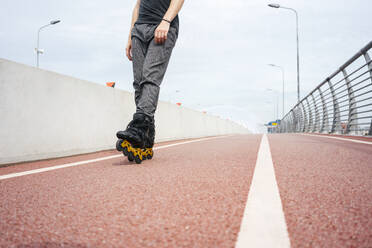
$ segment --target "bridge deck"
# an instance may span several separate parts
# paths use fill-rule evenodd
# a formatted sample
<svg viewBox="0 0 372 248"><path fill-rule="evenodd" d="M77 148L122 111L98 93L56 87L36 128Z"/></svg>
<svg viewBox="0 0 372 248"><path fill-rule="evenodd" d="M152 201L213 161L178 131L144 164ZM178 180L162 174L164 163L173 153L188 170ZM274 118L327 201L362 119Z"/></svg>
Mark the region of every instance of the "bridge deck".
<svg viewBox="0 0 372 248"><path fill-rule="evenodd" d="M256 221L261 220L256 230L267 230L263 237L268 240L277 235L269 230L280 230L286 233L292 247L371 247L372 240L372 140L362 140L369 143L358 143L347 140L296 134L268 134L269 147L265 148L262 135L247 135L218 137L189 141L177 141L157 145L154 159L137 166L115 151L108 151L85 155L21 164L0 168L0 247L22 246L29 247L164 247L225 247L242 246L245 239L253 223L251 210L257 208L263 210L253 214ZM278 189L280 197L279 204L266 195ZM275 221L282 212L285 225L277 225ZM252 240L252 248L258 243ZM271 176L270 167L274 168ZM278 240L286 239L282 236Z"/></svg>

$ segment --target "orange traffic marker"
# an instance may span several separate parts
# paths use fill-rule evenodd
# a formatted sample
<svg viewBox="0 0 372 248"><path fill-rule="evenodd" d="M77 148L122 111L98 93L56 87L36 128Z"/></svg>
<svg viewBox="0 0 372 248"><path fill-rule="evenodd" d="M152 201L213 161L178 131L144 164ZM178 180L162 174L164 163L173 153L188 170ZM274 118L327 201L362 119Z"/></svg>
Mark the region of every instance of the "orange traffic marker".
<svg viewBox="0 0 372 248"><path fill-rule="evenodd" d="M115 82L108 82L107 81L106 86L114 88L115 86Z"/></svg>

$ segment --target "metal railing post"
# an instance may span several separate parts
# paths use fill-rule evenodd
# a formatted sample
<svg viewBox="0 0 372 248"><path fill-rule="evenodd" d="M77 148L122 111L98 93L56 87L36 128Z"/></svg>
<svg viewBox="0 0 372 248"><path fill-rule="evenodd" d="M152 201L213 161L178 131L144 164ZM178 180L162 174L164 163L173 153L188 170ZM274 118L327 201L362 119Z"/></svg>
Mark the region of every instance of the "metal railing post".
<svg viewBox="0 0 372 248"><path fill-rule="evenodd" d="M296 132L297 132L297 125L298 121L297 112L297 108L294 108L293 111L293 121L294 121L293 125L294 123L293 127L293 131Z"/></svg>
<svg viewBox="0 0 372 248"><path fill-rule="evenodd" d="M306 132L307 123L308 123L307 113L305 108L303 104L303 101L300 102L300 103L302 107L302 110L304 114L304 120L303 125L302 132Z"/></svg>
<svg viewBox="0 0 372 248"><path fill-rule="evenodd" d="M299 132L299 128L301 119L301 114L298 107L297 106L295 110L296 112L296 129L295 127L296 132Z"/></svg>
<svg viewBox="0 0 372 248"><path fill-rule="evenodd" d="M295 110L293 110L292 113L292 122L293 120L292 128L292 132L296 132L296 128L295 130L296 124L296 117Z"/></svg>
<svg viewBox="0 0 372 248"><path fill-rule="evenodd" d="M294 122L293 115L293 108L290 113L290 132L293 132L293 126Z"/></svg>
<svg viewBox="0 0 372 248"><path fill-rule="evenodd" d="M320 87L318 89L319 94L321 98L323 112L322 121L322 125L319 132L324 133L324 130L326 126L327 128L327 134L329 130L328 129L329 125L328 120L328 112L327 108L323 94L323 93Z"/></svg>
<svg viewBox="0 0 372 248"><path fill-rule="evenodd" d="M293 133L295 129L294 127L295 125L294 110L292 110L291 113L291 132Z"/></svg>
<svg viewBox="0 0 372 248"><path fill-rule="evenodd" d="M304 118L302 109L300 105L297 106L297 107L299 114L300 117L299 118L298 132L302 132L303 120Z"/></svg>
<svg viewBox="0 0 372 248"><path fill-rule="evenodd" d="M353 91L352 86L348 77L348 75L345 69L343 69L342 72L345 79L345 81L348 93L349 105L348 120L346 128L346 133L351 133L352 130L351 130L353 126L354 132L354 134L357 130L357 117L356 104Z"/></svg>
<svg viewBox="0 0 372 248"><path fill-rule="evenodd" d="M307 106L309 117L309 121L308 126L306 132L311 132L313 125L313 118L311 108L309 103L308 98L305 98L306 104L307 102Z"/></svg>
<svg viewBox="0 0 372 248"><path fill-rule="evenodd" d="M288 133L289 133L289 121L286 121L285 124L285 132Z"/></svg>
<svg viewBox="0 0 372 248"><path fill-rule="evenodd" d="M311 98L312 98L314 104L315 118L314 125L312 131L313 132L314 132L318 131L319 121L319 112L318 107L317 105L313 94L311 94Z"/></svg>
<svg viewBox="0 0 372 248"><path fill-rule="evenodd" d="M292 113L291 115L292 111L293 110L291 110L288 115L288 131L289 133L292 132Z"/></svg>
<svg viewBox="0 0 372 248"><path fill-rule="evenodd" d="M304 120L304 115L303 111L300 104L299 106L298 104L298 108L300 113L301 119L300 118L299 132L303 132L303 127L302 129Z"/></svg>
<svg viewBox="0 0 372 248"><path fill-rule="evenodd" d="M368 64L368 67L371 78L371 86L372 84L372 62L370 57L368 53L369 52L365 52L363 55L367 64ZM371 117L371 122L369 130L368 135L372 135L372 119Z"/></svg>
<svg viewBox="0 0 372 248"><path fill-rule="evenodd" d="M327 80L331 93L333 101L333 120L332 124L331 133L336 133L340 132L341 123L340 122L340 112L337 98L332 84L330 80L328 78Z"/></svg>

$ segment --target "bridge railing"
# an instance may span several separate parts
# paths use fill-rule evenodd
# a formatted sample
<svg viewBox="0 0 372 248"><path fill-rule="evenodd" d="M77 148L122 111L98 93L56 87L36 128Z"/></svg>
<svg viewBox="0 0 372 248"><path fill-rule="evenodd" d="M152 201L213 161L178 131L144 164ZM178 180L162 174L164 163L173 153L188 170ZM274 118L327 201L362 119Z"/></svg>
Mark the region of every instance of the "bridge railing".
<svg viewBox="0 0 372 248"><path fill-rule="evenodd" d="M283 133L288 132L304 132L327 133L362 135L372 135L372 62L369 53L372 47L372 41L371 41L337 70L327 78L290 110L283 118L280 124L278 131Z"/></svg>

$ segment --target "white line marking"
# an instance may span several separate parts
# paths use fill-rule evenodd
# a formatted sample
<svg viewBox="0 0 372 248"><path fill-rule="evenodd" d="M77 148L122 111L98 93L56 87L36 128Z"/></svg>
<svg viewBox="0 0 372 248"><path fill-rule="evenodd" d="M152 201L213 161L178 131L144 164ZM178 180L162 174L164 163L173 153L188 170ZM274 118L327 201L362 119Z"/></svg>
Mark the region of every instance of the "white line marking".
<svg viewBox="0 0 372 248"><path fill-rule="evenodd" d="M358 143L367 144L372 145L372 142L365 141L353 139L343 138L330 136L322 135L305 134L301 134L301 135L308 136L320 137L334 139L345 141L348 141Z"/></svg>
<svg viewBox="0 0 372 248"><path fill-rule="evenodd" d="M155 147L154 150L156 150L170 147L180 145L191 143L202 141L208 140L212 139L225 138L233 136L234 135L223 135L225 136L212 137L208 138L204 138L188 141L172 144L166 145L159 147Z"/></svg>
<svg viewBox="0 0 372 248"><path fill-rule="evenodd" d="M236 245L237 248L244 247L290 247L290 242L284 215L281 201L275 175L268 139L265 133L262 138L258 155L252 183L250 188L242 222Z"/></svg>
<svg viewBox="0 0 372 248"><path fill-rule="evenodd" d="M0 176L0 180L6 179L23 176L26 175L34 174L49 171L64 168L80 165L90 163L106 160L116 158L121 156L123 155L111 155L113 156L109 156L96 159L82 161L76 162L60 165L44 168L43 168L32 170L22 172L14 173L9 174Z"/></svg>
<svg viewBox="0 0 372 248"><path fill-rule="evenodd" d="M40 173L58 169L76 166L91 163L122 157L124 156L121 154L119 155L113 155L100 158L82 161L65 164L59 165L43 168L32 170L4 175L0 175L0 180L23 176L27 175ZM156 150L162 149L174 146L180 145L197 142L204 141L212 139L224 138L232 136L233 135L224 135L226 136L211 137L207 138L203 138L195 140L187 141L173 144L156 147L153 149Z"/></svg>

